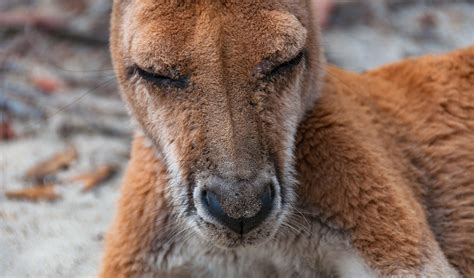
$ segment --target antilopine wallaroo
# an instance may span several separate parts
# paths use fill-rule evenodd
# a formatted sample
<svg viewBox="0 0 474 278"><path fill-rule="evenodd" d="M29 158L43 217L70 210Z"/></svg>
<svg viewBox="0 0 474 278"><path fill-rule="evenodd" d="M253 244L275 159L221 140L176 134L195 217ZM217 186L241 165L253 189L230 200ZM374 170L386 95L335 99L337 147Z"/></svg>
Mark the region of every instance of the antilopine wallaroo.
<svg viewBox="0 0 474 278"><path fill-rule="evenodd" d="M114 64L124 97L138 126L116 220L107 237L106 252L101 273L103 277L412 277L474 277L474 47L447 55L410 60L362 74L349 73L324 64L319 48L318 31L308 1L273 0L269 1L203 1L114 0L111 45Z"/></svg>

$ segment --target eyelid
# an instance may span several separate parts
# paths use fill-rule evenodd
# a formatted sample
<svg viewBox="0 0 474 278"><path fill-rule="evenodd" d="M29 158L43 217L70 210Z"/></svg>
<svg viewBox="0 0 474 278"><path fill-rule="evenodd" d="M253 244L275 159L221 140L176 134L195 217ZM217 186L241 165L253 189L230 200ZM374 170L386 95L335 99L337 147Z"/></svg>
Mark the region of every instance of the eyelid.
<svg viewBox="0 0 474 278"><path fill-rule="evenodd" d="M149 77L156 77L165 78L173 80L177 80L180 78L176 78L166 74L156 73L152 71L146 70L139 67L136 67L136 73L142 77L146 78Z"/></svg>
<svg viewBox="0 0 474 278"><path fill-rule="evenodd" d="M285 70L287 70L299 64L303 59L306 55L306 49L303 49L295 55L288 59L282 61L282 59L276 59L272 61L272 59L266 59L257 66L255 73L255 77L259 79L273 76Z"/></svg>
<svg viewBox="0 0 474 278"><path fill-rule="evenodd" d="M128 69L127 68L127 73L130 78L134 76L138 76L145 80L161 87L171 87L180 89L185 88L188 84L188 77L176 74L166 74L156 73L152 71L146 70L142 68L137 65L135 65Z"/></svg>
<svg viewBox="0 0 474 278"><path fill-rule="evenodd" d="M273 67L267 75L272 75L276 74L280 71L291 68L299 64L303 59L305 55L305 51L303 50L302 50L299 52L293 57L288 60Z"/></svg>

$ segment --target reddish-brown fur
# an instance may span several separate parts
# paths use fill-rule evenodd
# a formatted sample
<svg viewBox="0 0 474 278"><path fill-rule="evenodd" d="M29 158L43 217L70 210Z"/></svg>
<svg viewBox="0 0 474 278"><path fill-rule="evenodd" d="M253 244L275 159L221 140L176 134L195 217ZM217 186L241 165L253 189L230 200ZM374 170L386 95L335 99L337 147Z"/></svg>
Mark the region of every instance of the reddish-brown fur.
<svg viewBox="0 0 474 278"><path fill-rule="evenodd" d="M467 277L474 276L474 77L474 47L443 56L412 59L360 75L331 68L322 97L311 114L301 126L297 158L302 186L299 194L308 205L319 211L318 217L337 223L338 227L351 232L354 245L366 255L369 260L380 267L388 269L394 266L393 261L409 265L419 264L425 245L433 241L433 234L450 261Z"/></svg>
<svg viewBox="0 0 474 278"><path fill-rule="evenodd" d="M329 275L428 276L456 276L453 267L467 278L474 275L474 94L474 47L441 56L431 56L404 61L362 74L350 73L324 64L321 59L317 31L307 1L165 1L144 0L137 2L115 0L113 13L111 46L114 63L126 102L139 125L123 187L116 220L108 235L101 277L165 276L240 276L247 272L253 275L314 276L316 271ZM244 203L253 198L252 189L272 177L276 190L272 214L251 233L238 235L206 218L207 214L199 210L199 192L218 175L222 176L227 189L248 196ZM132 71L136 66L164 75L176 74L189 76L191 85L173 89L152 85ZM302 62L281 74L265 80L266 70L291 58L301 49L305 50ZM242 188L236 181L247 181ZM190 236L179 237L190 230Z"/></svg>
<svg viewBox="0 0 474 278"><path fill-rule="evenodd" d="M296 152L301 206L312 212L308 217L326 223L335 229L349 233L354 245L371 265L388 275L400 267L418 267L422 262L426 245L439 243L450 262L466 277L474 276L474 142L474 47L448 55L409 60L360 75L329 67L322 98L300 126ZM147 260L140 255L153 251L153 243L166 236L157 232L166 221L166 200L161 192L166 188L167 176L162 164L151 149L143 146L143 138L139 137L135 139L131 160L124 184L117 220L108 237L102 276L107 277L132 276L146 272Z"/></svg>

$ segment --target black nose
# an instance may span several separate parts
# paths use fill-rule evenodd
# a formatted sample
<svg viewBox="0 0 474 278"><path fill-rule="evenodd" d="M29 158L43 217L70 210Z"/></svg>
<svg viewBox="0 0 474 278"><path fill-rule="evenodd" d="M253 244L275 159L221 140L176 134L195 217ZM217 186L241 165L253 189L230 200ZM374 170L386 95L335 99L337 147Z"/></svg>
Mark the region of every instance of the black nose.
<svg viewBox="0 0 474 278"><path fill-rule="evenodd" d="M204 205L209 213L220 222L235 232L239 234L245 234L249 232L255 228L263 222L270 213L272 208L273 201L274 195L272 188L268 185L261 195L259 199L261 203L261 208L254 216L250 217L246 217L234 218L230 216L226 213L222 207L221 202L221 196L219 196L215 193L211 191L203 191L201 197Z"/></svg>

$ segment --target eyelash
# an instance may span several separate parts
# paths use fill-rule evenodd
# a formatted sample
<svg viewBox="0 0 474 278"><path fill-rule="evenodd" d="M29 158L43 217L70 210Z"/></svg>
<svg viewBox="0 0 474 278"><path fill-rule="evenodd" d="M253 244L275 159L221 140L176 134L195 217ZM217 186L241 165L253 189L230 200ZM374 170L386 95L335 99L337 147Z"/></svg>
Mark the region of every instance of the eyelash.
<svg viewBox="0 0 474 278"><path fill-rule="evenodd" d="M279 65L272 69L267 75L268 78L279 75L282 73L290 70L296 66L300 64L304 57L304 51L300 51L295 57L290 60Z"/></svg>
<svg viewBox="0 0 474 278"><path fill-rule="evenodd" d="M153 73L142 69L137 66L135 66L128 71L130 77L131 76L136 75L146 81L163 88L176 88L181 89L185 88L188 84L188 77L184 76L178 77L177 79L162 75ZM286 71L290 70L296 66L300 64L304 57L304 51L302 51L290 60L279 65L274 68L266 75L266 79L270 79L281 74Z"/></svg>
<svg viewBox="0 0 474 278"><path fill-rule="evenodd" d="M181 89L185 88L188 84L188 77L184 76L179 77L175 79L170 77L158 74L157 74L144 70L137 66L135 66L132 72L144 80L163 88L176 88Z"/></svg>

